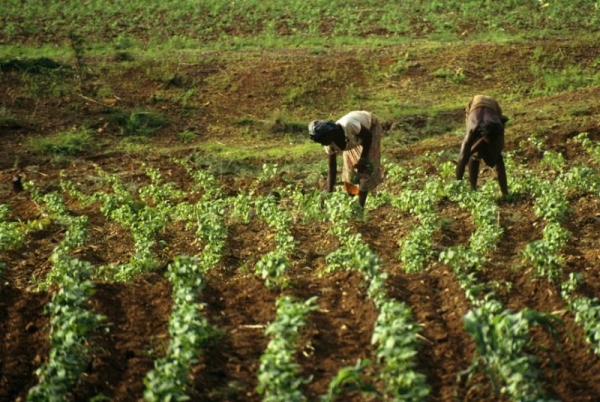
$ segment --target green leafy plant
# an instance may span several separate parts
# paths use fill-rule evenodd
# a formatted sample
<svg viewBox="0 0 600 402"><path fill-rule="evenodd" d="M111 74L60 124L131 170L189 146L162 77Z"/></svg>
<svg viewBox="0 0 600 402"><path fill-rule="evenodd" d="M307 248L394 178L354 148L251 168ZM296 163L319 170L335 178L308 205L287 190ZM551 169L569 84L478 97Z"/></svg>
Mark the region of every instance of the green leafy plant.
<svg viewBox="0 0 600 402"><path fill-rule="evenodd" d="M574 137L573 141L580 144L590 156L592 156L597 163L600 163L600 146L597 141L592 141L589 137L589 133L583 132Z"/></svg>
<svg viewBox="0 0 600 402"><path fill-rule="evenodd" d="M166 355L155 362L155 368L147 374L145 380L144 400L148 401L185 400L189 399L185 393L186 386L189 382L189 374L192 367L197 361L197 356L202 346L213 336L214 332L207 320L200 315L199 309L200 305L195 301L203 287L203 280L201 272L201 267L198 260L187 256L178 256L168 267L166 275L173 286L172 296L173 294L174 307L169 319L169 330L170 340Z"/></svg>
<svg viewBox="0 0 600 402"><path fill-rule="evenodd" d="M361 373L368 367L371 365L371 361L367 359L358 359L356 364L353 366L346 366L339 370L335 378L329 383L328 392L326 395L321 396L320 401L325 402L333 402L336 398L345 393L358 390L362 393L374 395L378 395L376 388L370 384L366 383L361 377Z"/></svg>
<svg viewBox="0 0 600 402"><path fill-rule="evenodd" d="M265 329L265 334L272 337L264 353L260 358L260 366L258 372L258 384L256 390L262 396L264 401L288 401L292 402L306 400L301 391L300 385L310 382L310 378L300 378L300 365L293 360L296 352L299 334L301 329L306 323L305 318L308 313L318 309L315 297L297 303L289 296L283 296L277 300L277 314L275 320Z"/></svg>
<svg viewBox="0 0 600 402"><path fill-rule="evenodd" d="M533 325L541 325L552 334L556 335L556 326L565 324L555 316L528 309L514 313L509 310L504 310L498 302L494 301L483 302L479 308L469 311L463 319L465 329L475 340L477 355L472 365L467 371L470 377L476 370L482 370L490 379L496 395L505 394L515 400L547 400L538 380L539 369L537 367L537 360L534 355L527 354L525 349L534 346L529 334L529 328Z"/></svg>
<svg viewBox="0 0 600 402"><path fill-rule="evenodd" d="M27 233L27 227L17 222L12 222L5 220L9 211L9 206L4 204L0 204L0 251L8 249L13 249L19 247L23 242Z"/></svg>
<svg viewBox="0 0 600 402"><path fill-rule="evenodd" d="M420 221L413 230L403 239L399 242L401 250L397 257L403 262L403 267L405 271L410 273L421 272L425 267L426 262L433 254L432 246L433 244L432 239L433 235L441 226L441 222L435 209L435 204L442 194L439 181L427 180L422 190L414 190L411 188L407 188L396 197L392 197L391 202L393 206L416 215Z"/></svg>
<svg viewBox="0 0 600 402"><path fill-rule="evenodd" d="M381 377L387 389L393 396L394 400L411 401L419 401L426 400L432 388L427 385L425 376L414 371L418 346L417 336L421 329L419 325L413 321L411 309L403 303L394 300L390 300L380 304L380 312L372 335L372 343L377 345L375 353L378 360L382 365Z"/></svg>
<svg viewBox="0 0 600 402"><path fill-rule="evenodd" d="M137 197L121 182L117 176L108 174L98 168L98 175L112 187L112 193L98 191L91 195L87 195L78 190L73 184L64 183L63 187L86 205L101 202L100 210L108 219L113 220L129 228L135 245L135 251L126 264L103 266L99 270L105 277L118 280L125 281L140 273L154 269L160 264L152 249L156 242L155 238L164 228L168 224L175 208L170 199L181 195L174 188L172 184L163 184L157 171L149 169L147 171L153 182L137 191L144 198L154 199L151 205Z"/></svg>
<svg viewBox="0 0 600 402"><path fill-rule="evenodd" d="M575 322L583 327L585 340L592 345L592 350L596 355L600 355L600 300L597 298L581 297L577 297L574 293L580 285L584 282L584 276L580 273L571 273L568 280L564 281L561 285L561 295L569 304L569 308L575 315Z"/></svg>
<svg viewBox="0 0 600 402"><path fill-rule="evenodd" d="M570 304L570 308L575 314L575 322L583 327L585 339L592 345L592 350L596 355L600 355L600 300L597 298L579 297L572 300Z"/></svg>
<svg viewBox="0 0 600 402"><path fill-rule="evenodd" d="M268 287L281 286L285 286L287 282L284 276L285 271L290 267L289 256L295 246L295 242L290 230L291 220L291 214L286 210L279 208L275 197L259 197L255 202L257 215L266 221L269 226L275 231L274 239L276 248L261 258L256 265L255 272L262 277Z"/></svg>
<svg viewBox="0 0 600 402"><path fill-rule="evenodd" d="M81 379L81 375L87 366L89 357L88 338L92 332L105 318L86 309L88 301L94 291L94 285L91 281L92 265L88 262L82 261L69 255L74 249L83 245L87 238L87 227L88 221L86 216L74 217L68 212L61 196L55 193L51 193L41 196L35 187L31 192L33 198L44 205L49 214L55 217L56 221L65 224L68 228L64 238L53 251L51 256L52 268L45 281L46 289L51 282L59 287L45 309L50 315L51 334L50 339L51 347L49 361L36 370L40 382L28 391L27 401L63 400Z"/></svg>

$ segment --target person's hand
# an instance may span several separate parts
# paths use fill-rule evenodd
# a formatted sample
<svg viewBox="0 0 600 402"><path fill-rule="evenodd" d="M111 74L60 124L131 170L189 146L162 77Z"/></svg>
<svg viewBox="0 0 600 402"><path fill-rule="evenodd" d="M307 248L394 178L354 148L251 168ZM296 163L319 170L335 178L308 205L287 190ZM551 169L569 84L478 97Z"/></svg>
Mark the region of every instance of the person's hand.
<svg viewBox="0 0 600 402"><path fill-rule="evenodd" d="M357 164L356 163L356 168L359 174L367 173L368 163L368 159L365 157L360 157L360 158Z"/></svg>

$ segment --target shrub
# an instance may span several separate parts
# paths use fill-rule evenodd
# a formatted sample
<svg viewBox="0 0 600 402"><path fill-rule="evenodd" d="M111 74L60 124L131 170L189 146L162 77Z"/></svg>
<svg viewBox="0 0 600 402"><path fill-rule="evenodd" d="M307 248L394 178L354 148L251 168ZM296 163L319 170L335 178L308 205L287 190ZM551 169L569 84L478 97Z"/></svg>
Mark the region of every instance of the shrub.
<svg viewBox="0 0 600 402"><path fill-rule="evenodd" d="M78 155L92 147L92 136L90 132L87 128L80 128L76 130L61 132L50 137L36 138L30 140L32 148L38 152L48 155L61 156L74 156Z"/></svg>
<svg viewBox="0 0 600 402"><path fill-rule="evenodd" d="M143 136L151 136L160 128L168 124L168 120L163 116L159 114L147 111L139 110L135 110L130 112L117 112L111 116L111 120L119 126L122 130L123 134Z"/></svg>

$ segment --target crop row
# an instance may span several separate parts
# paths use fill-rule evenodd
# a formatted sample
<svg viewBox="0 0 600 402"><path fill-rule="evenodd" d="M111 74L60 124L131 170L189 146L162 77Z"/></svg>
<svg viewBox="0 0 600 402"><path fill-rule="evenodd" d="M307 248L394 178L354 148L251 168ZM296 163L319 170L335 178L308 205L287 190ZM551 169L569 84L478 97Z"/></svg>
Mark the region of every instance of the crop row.
<svg viewBox="0 0 600 402"><path fill-rule="evenodd" d="M68 228L63 239L54 250L50 258L52 269L40 285L41 288L58 287L45 309L50 315L50 339L51 347L48 361L36 370L40 382L29 391L27 400L36 401L63 400L80 379L81 373L87 368L89 356L88 337L104 318L86 309L86 305L95 288L91 278L93 269L91 264L73 257L70 254L74 249L83 245L87 238L87 216L72 217L64 205L62 196L56 193L48 193L42 197L34 187L32 193L33 198L44 206L50 218Z"/></svg>
<svg viewBox="0 0 600 402"><path fill-rule="evenodd" d="M379 375L387 393L395 400L410 401L425 400L430 392L430 388L426 383L426 377L415 370L419 341L417 337L422 328L415 322L410 308L406 303L387 297L386 286L387 274L381 269L379 257L370 249L359 233L352 233L349 222L358 215L357 204L342 194L336 194L325 201L325 205L331 225L330 231L340 240L340 247L325 258L328 263L327 273L340 268L359 271L368 283L367 294L379 312L372 335L372 344L376 345L375 355L379 364ZM338 378L353 367L344 367L330 385L330 397L334 396L339 383ZM375 392L368 388L362 387L363 391ZM365 368L358 362L356 367Z"/></svg>
<svg viewBox="0 0 600 402"><path fill-rule="evenodd" d="M505 308L495 296L494 292L483 292L483 284L477 280L477 273L487 261L486 255L493 250L504 232L497 219L498 209L492 196L494 183L490 182L479 191L474 193L467 189L466 184L450 185L449 197L471 211L477 228L470 237L468 247L456 246L441 253L440 260L452 268L474 308L466 313L463 319L465 329L474 339L477 352L470 368L465 372L470 378L476 371L482 371L490 378L494 392L508 395L512 400L547 400L538 379L537 359L531 354L527 352L527 348L533 345L529 330L533 325L540 325L554 333L556 318L551 314L543 313L527 308L521 311L515 312Z"/></svg>
<svg viewBox="0 0 600 402"><path fill-rule="evenodd" d="M571 210L566 196L573 191L600 195L600 177L594 169L584 166L573 166L567 169L567 165L561 154L544 150L543 161L555 174L551 181L542 179L530 172L524 172L519 176L515 176L513 185L520 190L530 192L536 196L534 210L537 216L544 220L545 226L543 230L542 239L536 240L526 245L524 255L536 268L537 275L546 277L552 283L564 277L563 267L564 263L561 252L572 234L560 225ZM592 345L592 351L600 356L600 300L596 297L577 296L576 291L584 281L582 273L570 273L567 279L560 284L561 295L574 315L575 322L583 327L585 339ZM583 147L594 160L600 161L600 147L588 139L587 134L583 133L573 139ZM539 143L538 148L543 149L544 143Z"/></svg>
<svg viewBox="0 0 600 402"><path fill-rule="evenodd" d="M48 220L69 227L64 238L52 254L53 269L38 284L43 289L58 288L48 308L52 313L52 350L49 362L38 370L40 384L30 390L30 399L51 392L64 394L73 386L87 359L86 337L103 318L83 309L93 289L93 278L125 281L142 272L154 269L161 264L151 250L159 233L173 220L185 221L187 229L195 229L196 237L205 245L202 254L193 257L181 256L174 259L167 268L167 277L173 285L174 308L169 323L170 343L166 355L155 362L155 370L147 374L145 398L151 400L182 396L189 370L211 328L201 314L197 299L202 288L203 275L219 263L227 235L227 219L240 218L247 223L251 216L262 218L275 233L275 250L260 257L255 269L269 287L287 287L286 273L295 244L290 228L298 220L328 219L331 233L340 241L340 247L326 257L327 266L324 275L338 268L359 271L368 283L368 295L379 312L372 339L378 364L374 365L387 394L399 400L425 400L430 390L424 376L414 371L420 329L406 304L388 297L385 290L387 275L381 268L379 258L367 245L360 234L351 232L351 220L362 219L362 212L352 200L341 193L324 195L317 192L305 194L290 186L279 190L283 197L243 194L226 198L213 175L180 161L195 183L187 195L200 198L194 205L184 201L184 192L170 183L165 183L157 169L145 168L151 182L132 192L118 177L98 170L99 178L110 187L110 192L98 191L88 196L67 180L60 181L63 190L86 205L98 204L103 215L129 229L136 249L128 262L119 266L94 267L69 255L72 250L86 242L87 217L72 217L60 195L55 193L40 195L34 185L29 184L32 196L43 208ZM539 324L554 334L561 322L552 315L526 309L516 313L506 309L477 277L503 233L494 196L495 183L489 182L473 193L464 182L429 178L405 182L405 188L397 194L383 193L373 198L416 216L418 222L413 231L402 240L399 258L408 273L422 271L432 256L432 236L441 227L435 206L443 197L471 212L476 227L467 244L449 247L439 254L439 260L451 268L473 307L464 317L465 329L474 339L478 354L467 374L482 370L487 374L498 391L519 400L528 395L543 399L543 391L537 382L536 359L524 350L530 344L529 327ZM546 222L541 238L526 245L522 256L536 267L536 273L554 282L563 277L561 251L570 235L560 224L569 213L567 194L574 192L599 193L598 174L594 169L576 166L567 169L560 154L546 152L544 162L556 172L553 182L536 177L528 172L512 175L511 186L515 192L533 194L535 213ZM597 354L600 349L600 304L597 299L575 295L583 277L573 272L561 285L562 294ZM359 381L359 373L372 363L366 360L341 369L330 385L330 393L322 398L331 399L340 392L345 381ZM280 298L276 322L301 305L308 308L294 320L301 324L305 314L315 308L314 299L298 302ZM265 333L291 357L297 339L278 332L274 323ZM7 247L17 247L36 223L23 224L6 221L7 211L5 207L0 224L22 236L18 242L7 242ZM59 339L74 328L61 329L65 320L82 329L73 336L73 344L65 344ZM289 378L295 386L304 381L291 360L289 373L278 373L279 378ZM259 386L265 396L279 392L272 381ZM420 175L399 169L391 181L401 182L403 177ZM258 375L264 379L274 375L265 363ZM269 346L263 358L266 363L276 350ZM597 149L589 142L585 147L593 158ZM363 392L377 392L363 383Z"/></svg>
<svg viewBox="0 0 600 402"><path fill-rule="evenodd" d="M65 180L61 181L62 188L72 196L81 201L84 207L96 203L101 203L100 210L107 219L114 221L129 229L135 245L135 252L125 264L111 265L99 268L99 273L107 280L128 281L136 275L154 269L160 265L152 250L156 242L155 237L168 223L174 207L170 199L165 197L160 185L156 180L160 179L156 172L147 168L147 174L154 179L152 183L139 189L139 198L121 182L117 176L108 174L98 168L98 176L111 186L112 192L97 191L91 195L87 195L80 191L74 183ZM155 205L153 206L143 200L147 198L153 199ZM166 187L173 186L166 183Z"/></svg>
<svg viewBox="0 0 600 402"><path fill-rule="evenodd" d="M412 260L402 257L407 255L405 251L401 251L400 258L407 273L420 272L433 253L431 249L431 237L440 227L440 221L436 209L437 202L444 197L471 212L476 229L470 236L468 243L449 247L439 253L439 260L451 269L473 307L463 318L465 330L474 338L477 353L470 368L463 372L470 380L475 372L482 371L489 377L496 394L505 394L516 400L543 400L543 391L539 385L537 376L536 359L525 351L531 344L529 329L532 325L540 324L554 328L550 324L552 316L527 309L518 313L504 308L493 292L485 289L485 284L479 281L478 276L487 259L487 255L495 249L504 232L498 221L498 209L494 197L495 183L488 183L476 192L472 191L464 181L452 181L445 183L442 179L426 177L422 180L417 179L425 174L422 171L400 172L396 169L391 172L400 174L391 176L395 181L405 183L404 189L396 196L391 195L391 204L418 217L418 223L401 244L403 248L408 247L415 256ZM450 164L441 165L442 177L450 176ZM413 180L405 180L402 176L410 176ZM418 265L414 266L413 261L418 261Z"/></svg>

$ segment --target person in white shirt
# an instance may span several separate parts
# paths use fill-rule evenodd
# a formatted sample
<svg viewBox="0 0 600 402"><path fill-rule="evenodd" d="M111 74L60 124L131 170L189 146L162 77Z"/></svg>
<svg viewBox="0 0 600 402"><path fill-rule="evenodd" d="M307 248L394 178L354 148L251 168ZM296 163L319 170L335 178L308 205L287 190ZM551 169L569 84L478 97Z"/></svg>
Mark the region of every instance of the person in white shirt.
<svg viewBox="0 0 600 402"><path fill-rule="evenodd" d="M377 117L372 113L365 111L352 111L335 122L329 121L315 120L309 123L308 129L310 138L314 141L323 145L328 156L328 171L327 190L333 193L337 172L336 154L342 153L343 159L342 179L346 192L353 196L357 195L360 206L364 208L368 192L374 190L383 180L381 164L381 140L383 129Z"/></svg>

